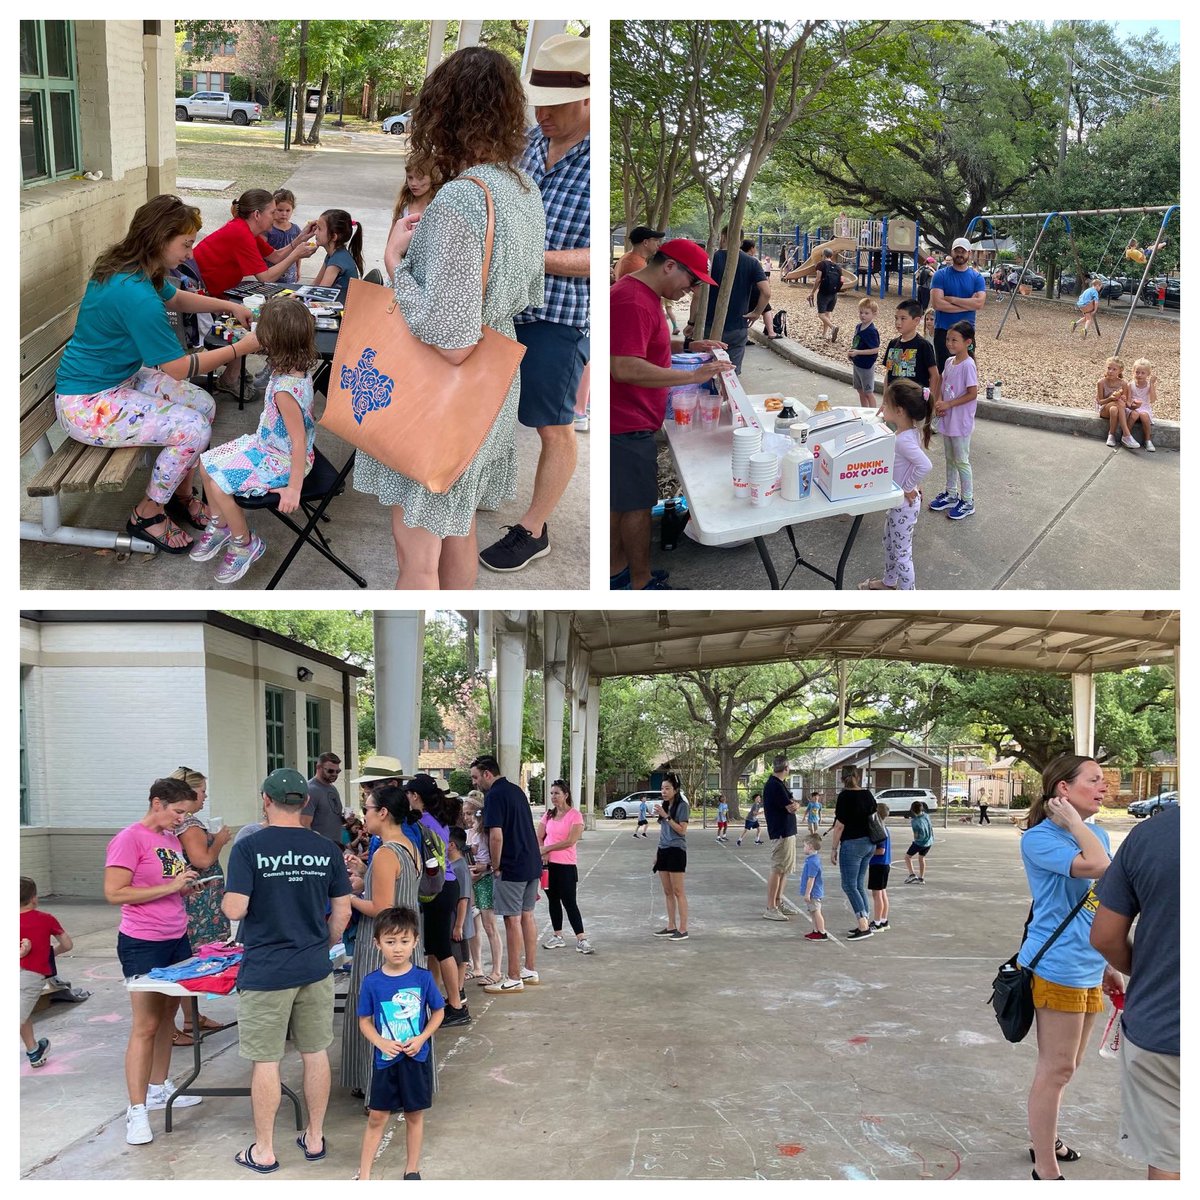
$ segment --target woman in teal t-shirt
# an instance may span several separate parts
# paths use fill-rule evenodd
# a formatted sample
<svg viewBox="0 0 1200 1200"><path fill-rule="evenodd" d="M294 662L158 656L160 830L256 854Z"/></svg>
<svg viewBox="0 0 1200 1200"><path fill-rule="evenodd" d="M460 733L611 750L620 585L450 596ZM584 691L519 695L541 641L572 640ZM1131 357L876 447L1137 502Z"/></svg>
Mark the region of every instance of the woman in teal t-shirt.
<svg viewBox="0 0 1200 1200"><path fill-rule="evenodd" d="M258 350L257 339L251 334L231 345L197 353L180 353L181 345L169 323L166 312L229 313L248 326L250 312L236 303L174 289L165 276L188 257L201 222L199 210L172 195L161 195L136 210L126 237L97 258L79 310L74 333L58 366L55 404L60 425L71 438L92 445L114 448L147 445L164 447L154 463L146 493L127 521L126 531L170 553L186 553L193 539L175 523L181 521L203 530L209 514L201 498L191 490L196 457L209 443L215 407L212 397L189 380Z"/></svg>

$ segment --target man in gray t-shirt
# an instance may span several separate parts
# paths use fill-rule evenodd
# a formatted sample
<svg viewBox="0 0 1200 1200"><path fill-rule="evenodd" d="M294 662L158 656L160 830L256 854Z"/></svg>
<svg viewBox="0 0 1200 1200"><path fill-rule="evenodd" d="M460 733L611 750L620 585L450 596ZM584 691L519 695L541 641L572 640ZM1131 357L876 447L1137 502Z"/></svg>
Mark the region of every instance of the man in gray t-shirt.
<svg viewBox="0 0 1200 1200"><path fill-rule="evenodd" d="M341 759L335 754L326 752L318 760L314 776L308 782L308 800L302 811L301 822L340 847L342 843L343 814L340 796L334 784L341 772Z"/></svg>

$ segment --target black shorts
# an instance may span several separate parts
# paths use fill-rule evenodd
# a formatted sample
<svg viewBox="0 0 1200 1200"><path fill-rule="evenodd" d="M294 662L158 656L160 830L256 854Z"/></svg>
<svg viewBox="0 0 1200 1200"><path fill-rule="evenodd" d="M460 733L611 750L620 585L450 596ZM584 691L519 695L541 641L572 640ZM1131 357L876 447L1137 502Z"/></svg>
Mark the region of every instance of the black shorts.
<svg viewBox="0 0 1200 1200"><path fill-rule="evenodd" d="M123 975L126 979L147 974L153 967L168 967L184 961L192 956L193 952L187 933L177 939L159 941L134 938L119 931L117 943L117 952Z"/></svg>
<svg viewBox="0 0 1200 1200"><path fill-rule="evenodd" d="M871 891L881 891L887 888L890 872L890 864L879 864L869 863L867 889Z"/></svg>
<svg viewBox="0 0 1200 1200"><path fill-rule="evenodd" d="M816 309L818 313L829 313L834 310L838 297L837 292L826 294L818 292L816 298Z"/></svg>
<svg viewBox="0 0 1200 1200"><path fill-rule="evenodd" d="M760 827L760 822L756 819L746 819L743 827L747 830L758 830Z"/></svg>
<svg viewBox="0 0 1200 1200"><path fill-rule="evenodd" d="M653 872L682 873L686 872L687 852L685 847L658 847L655 863L653 868Z"/></svg>
<svg viewBox="0 0 1200 1200"><path fill-rule="evenodd" d="M452 957L451 934L454 914L458 898L458 889L452 875L448 885L431 901L421 905L424 932L423 945L425 952L440 961Z"/></svg>
<svg viewBox="0 0 1200 1200"><path fill-rule="evenodd" d="M648 826L648 820L639 818L637 822L637 827L640 828L644 826Z"/></svg>
<svg viewBox="0 0 1200 1200"><path fill-rule="evenodd" d="M582 329L561 323L540 320L516 325L516 338L526 349L520 368L519 420L522 425L535 428L556 425L573 425L575 402L582 373L590 354L590 335Z"/></svg>
<svg viewBox="0 0 1200 1200"><path fill-rule="evenodd" d="M433 1081L432 1062L429 1056L422 1062L401 1055L383 1067L373 1066L368 1106L371 1110L389 1112L414 1112L429 1109L432 1103Z"/></svg>
<svg viewBox="0 0 1200 1200"><path fill-rule="evenodd" d="M909 856L916 855L923 857L926 856L931 848L931 844L922 846L915 842L913 842L905 853Z"/></svg>
<svg viewBox="0 0 1200 1200"><path fill-rule="evenodd" d="M657 450L654 431L635 431L610 435L610 511L619 513L651 510L658 501Z"/></svg>

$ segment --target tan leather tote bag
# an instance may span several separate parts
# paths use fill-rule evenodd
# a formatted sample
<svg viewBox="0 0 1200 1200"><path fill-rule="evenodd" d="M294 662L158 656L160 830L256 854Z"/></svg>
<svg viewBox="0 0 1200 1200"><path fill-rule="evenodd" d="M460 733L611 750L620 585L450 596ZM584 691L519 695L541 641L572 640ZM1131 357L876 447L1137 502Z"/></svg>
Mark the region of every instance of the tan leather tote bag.
<svg viewBox="0 0 1200 1200"><path fill-rule="evenodd" d="M466 470L496 420L526 349L518 342L484 325L480 342L464 362L456 366L410 332L391 288L352 278L329 379L327 403L320 423L339 437L435 493L446 493ZM479 178L463 176L483 189L487 205L487 227L483 251L482 288L486 296L495 225L493 200L489 189Z"/></svg>

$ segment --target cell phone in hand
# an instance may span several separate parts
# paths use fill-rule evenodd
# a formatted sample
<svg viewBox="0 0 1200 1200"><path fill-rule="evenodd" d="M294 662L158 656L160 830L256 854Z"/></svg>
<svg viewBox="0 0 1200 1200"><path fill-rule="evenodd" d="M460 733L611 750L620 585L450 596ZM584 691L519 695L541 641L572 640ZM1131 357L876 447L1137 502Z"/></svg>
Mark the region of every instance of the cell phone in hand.
<svg viewBox="0 0 1200 1200"><path fill-rule="evenodd" d="M192 882L189 886L194 887L202 887L222 882L222 876L212 876L201 879Z"/></svg>

